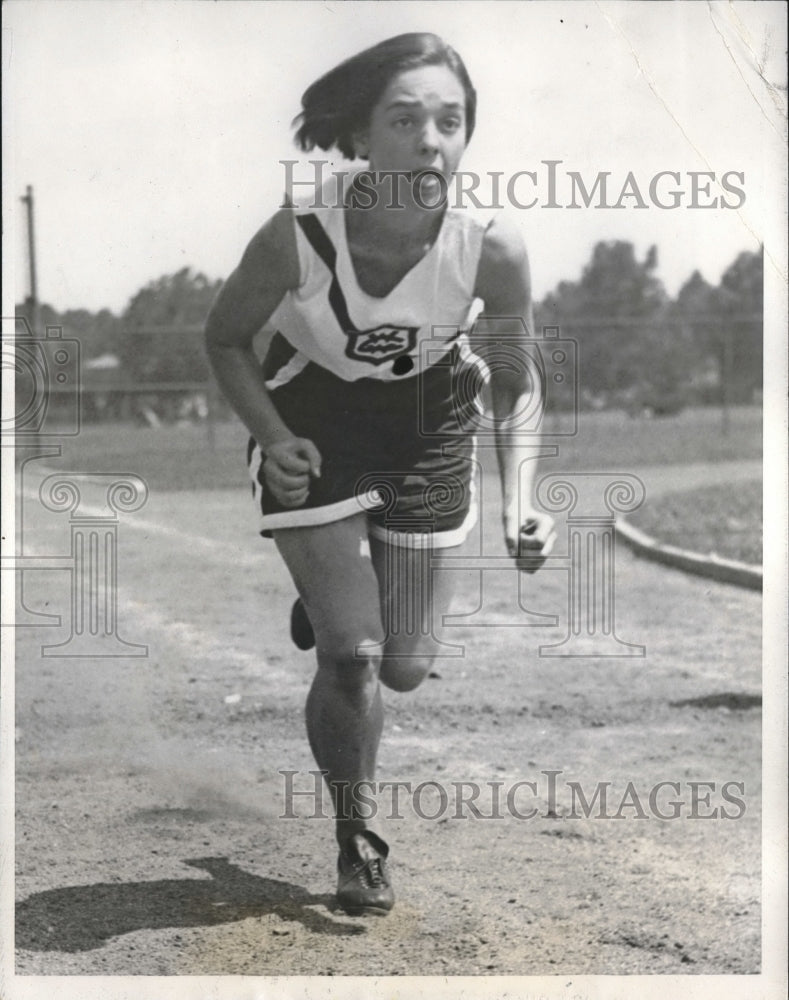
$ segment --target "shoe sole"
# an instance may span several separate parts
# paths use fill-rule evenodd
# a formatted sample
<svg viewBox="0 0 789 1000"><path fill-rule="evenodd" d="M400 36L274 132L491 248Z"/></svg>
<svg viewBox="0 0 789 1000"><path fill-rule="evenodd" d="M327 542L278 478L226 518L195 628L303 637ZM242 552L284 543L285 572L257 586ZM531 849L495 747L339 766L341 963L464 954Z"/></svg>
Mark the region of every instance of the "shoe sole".
<svg viewBox="0 0 789 1000"><path fill-rule="evenodd" d="M339 908L345 913L350 916L368 916L385 917L392 911L386 908L367 906L360 907L354 906L346 906L340 903Z"/></svg>

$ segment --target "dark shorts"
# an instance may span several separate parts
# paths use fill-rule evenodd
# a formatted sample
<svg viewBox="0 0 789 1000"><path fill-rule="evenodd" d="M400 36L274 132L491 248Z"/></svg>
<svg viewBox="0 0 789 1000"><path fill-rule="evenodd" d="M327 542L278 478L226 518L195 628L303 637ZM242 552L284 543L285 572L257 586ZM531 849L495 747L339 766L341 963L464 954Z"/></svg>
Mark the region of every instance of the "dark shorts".
<svg viewBox="0 0 789 1000"><path fill-rule="evenodd" d="M425 543L439 548L460 544L476 522L474 433L480 413L479 396L484 379L478 359L463 346L455 344L440 362L416 376L395 381L368 379L347 382L311 362L286 383L270 389L271 398L287 426L295 435L312 440L322 456L321 477L311 480L309 495L303 507L287 508L280 505L267 488L263 472L264 456L254 439L249 439L248 458L254 498L261 516L261 533L268 537L273 529L326 524L367 510L371 533L396 544L402 535L413 546L415 536L424 536Z"/></svg>

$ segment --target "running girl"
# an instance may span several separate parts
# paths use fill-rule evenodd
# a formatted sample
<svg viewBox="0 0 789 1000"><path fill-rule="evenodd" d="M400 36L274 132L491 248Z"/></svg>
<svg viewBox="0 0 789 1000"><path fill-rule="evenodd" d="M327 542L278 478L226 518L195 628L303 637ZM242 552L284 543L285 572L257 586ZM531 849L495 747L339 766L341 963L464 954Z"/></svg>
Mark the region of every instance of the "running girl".
<svg viewBox="0 0 789 1000"><path fill-rule="evenodd" d="M302 149L335 149L349 160L367 160L367 169L331 181L342 185L305 205L281 209L255 234L238 267L223 286L207 321L206 341L213 368L222 389L250 432L249 462L263 533L272 535L300 594L290 623L297 645L316 645L317 669L306 703L308 741L334 800L338 846L338 902L348 913L387 913L395 902L386 864L389 847L354 808L354 787L373 780L383 719L381 684L396 691L414 690L427 675L433 657L431 618L449 606L453 574L423 571L427 547L434 566L442 550L460 545L475 523L472 449L479 412L468 386L482 384L473 347L494 329L510 343L532 328L528 262L521 235L500 217L484 218L441 200L475 128L476 94L461 58L433 33L397 35L349 59L315 82L304 95L295 139ZM492 369L489 388L501 478L506 549L516 559L529 548L523 568L533 571L547 557L555 537L552 519L530 505L533 465L518 449L517 414L534 409L535 386L517 365ZM253 354L252 339L268 321L277 328L262 369ZM421 628L395 628L404 609L418 608L424 617ZM484 313L469 331L474 300L484 301Z"/></svg>

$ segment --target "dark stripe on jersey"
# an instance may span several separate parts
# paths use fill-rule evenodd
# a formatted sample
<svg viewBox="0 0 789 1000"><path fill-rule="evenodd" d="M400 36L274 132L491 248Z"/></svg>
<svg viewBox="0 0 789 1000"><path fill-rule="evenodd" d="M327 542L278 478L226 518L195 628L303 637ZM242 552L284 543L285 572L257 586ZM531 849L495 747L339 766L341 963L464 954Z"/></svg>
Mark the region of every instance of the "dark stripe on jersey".
<svg viewBox="0 0 789 1000"><path fill-rule="evenodd" d="M336 265L336 250L325 230L315 215L310 214L296 215L296 220L313 248L330 271L334 274Z"/></svg>
<svg viewBox="0 0 789 1000"><path fill-rule="evenodd" d="M346 333L354 333L359 332L351 320L347 308L347 304L336 274L336 249L316 216L311 214L296 215L296 220L313 249L329 270L333 279L329 291L329 302L340 327Z"/></svg>
<svg viewBox="0 0 789 1000"><path fill-rule="evenodd" d="M265 381L271 381L288 363L298 352L278 330L274 335L270 343L262 365L262 370Z"/></svg>

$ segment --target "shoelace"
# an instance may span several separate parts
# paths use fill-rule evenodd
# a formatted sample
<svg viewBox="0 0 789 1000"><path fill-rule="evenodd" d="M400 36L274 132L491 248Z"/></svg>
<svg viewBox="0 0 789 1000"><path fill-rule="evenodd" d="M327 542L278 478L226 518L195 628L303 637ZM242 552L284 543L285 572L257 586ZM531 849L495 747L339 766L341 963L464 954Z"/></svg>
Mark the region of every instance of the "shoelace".
<svg viewBox="0 0 789 1000"><path fill-rule="evenodd" d="M383 874L381 859L376 858L368 861L360 872L366 883L369 888L381 888L386 886L386 881Z"/></svg>

